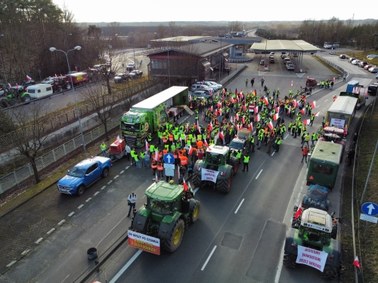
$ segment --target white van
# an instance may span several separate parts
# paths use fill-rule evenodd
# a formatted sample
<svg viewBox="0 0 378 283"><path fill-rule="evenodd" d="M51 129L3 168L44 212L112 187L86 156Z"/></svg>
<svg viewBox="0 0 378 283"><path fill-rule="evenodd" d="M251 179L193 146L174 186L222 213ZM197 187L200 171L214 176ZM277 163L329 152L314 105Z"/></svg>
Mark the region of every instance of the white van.
<svg viewBox="0 0 378 283"><path fill-rule="evenodd" d="M51 85L49 84L37 84L29 86L28 86L26 90L31 99L37 99L49 96L53 94L53 89Z"/></svg>

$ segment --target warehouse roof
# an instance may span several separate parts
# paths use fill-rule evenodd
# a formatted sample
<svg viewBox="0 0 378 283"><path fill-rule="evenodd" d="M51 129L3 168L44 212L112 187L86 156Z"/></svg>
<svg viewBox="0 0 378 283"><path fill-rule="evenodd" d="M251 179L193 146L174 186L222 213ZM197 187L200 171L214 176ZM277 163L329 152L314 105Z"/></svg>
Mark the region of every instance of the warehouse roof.
<svg viewBox="0 0 378 283"><path fill-rule="evenodd" d="M272 52L277 51L300 52L316 52L320 50L319 48L305 41L301 40L268 40L258 43L253 43L250 49L254 51L261 52L268 51Z"/></svg>

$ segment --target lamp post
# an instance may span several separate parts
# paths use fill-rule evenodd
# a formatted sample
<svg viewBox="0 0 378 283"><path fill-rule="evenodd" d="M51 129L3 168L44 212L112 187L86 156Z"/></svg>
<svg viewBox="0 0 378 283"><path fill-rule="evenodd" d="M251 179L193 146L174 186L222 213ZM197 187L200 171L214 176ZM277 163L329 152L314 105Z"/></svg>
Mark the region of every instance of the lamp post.
<svg viewBox="0 0 378 283"><path fill-rule="evenodd" d="M82 47L78 45L73 48L66 51L52 47L49 48L50 52L60 52L64 54L65 56L68 69L69 79L70 77L70 82L73 92L75 96L75 109L77 112L78 119L79 125L80 134L81 136L83 149L86 154L86 148L82 125L80 111L78 111L77 106L77 96L75 92L75 88L73 83L73 79L71 75L71 69L69 61L68 54L73 51L78 51L82 49Z"/></svg>

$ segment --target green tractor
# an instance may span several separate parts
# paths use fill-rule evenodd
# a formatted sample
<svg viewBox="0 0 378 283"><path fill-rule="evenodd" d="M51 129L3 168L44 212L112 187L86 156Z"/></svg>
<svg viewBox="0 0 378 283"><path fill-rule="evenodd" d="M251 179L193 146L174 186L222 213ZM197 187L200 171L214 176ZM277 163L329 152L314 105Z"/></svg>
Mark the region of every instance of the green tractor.
<svg viewBox="0 0 378 283"><path fill-rule="evenodd" d="M337 240L337 219L323 210L311 207L306 209L295 207L292 222L292 229L289 230L289 234L286 238L283 262L286 267L290 268L294 268L300 263L297 263L297 259L299 247L309 248L309 250L316 252L325 252L327 257L324 268L321 275L324 279L332 280L338 277L340 272L340 255L339 246Z"/></svg>
<svg viewBox="0 0 378 283"><path fill-rule="evenodd" d="M231 152L230 148L226 146L212 145L207 148L204 159L196 161L193 171L192 182L194 186L199 187L210 185L214 187L218 191L223 193L227 193L231 191L232 180L233 176L237 173L239 166L240 160L235 157Z"/></svg>
<svg viewBox="0 0 378 283"><path fill-rule="evenodd" d="M193 198L193 193L188 189L184 189L183 185L174 184L172 181L168 183L164 181L160 181L152 184L145 192L147 200L146 204L138 210L135 215L130 229L137 232L159 238L163 249L171 253L177 250L181 244L184 235L185 229L188 225L197 221L199 217L200 207L200 202Z"/></svg>

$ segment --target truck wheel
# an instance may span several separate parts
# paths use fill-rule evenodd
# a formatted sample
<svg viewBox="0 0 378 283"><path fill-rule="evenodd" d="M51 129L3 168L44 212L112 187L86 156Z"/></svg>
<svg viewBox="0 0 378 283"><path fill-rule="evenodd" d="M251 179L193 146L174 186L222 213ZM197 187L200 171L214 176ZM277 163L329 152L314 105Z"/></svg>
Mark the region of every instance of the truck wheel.
<svg viewBox="0 0 378 283"><path fill-rule="evenodd" d="M77 191L77 195L79 196L83 195L84 191L85 191L85 187L82 185L78 187Z"/></svg>
<svg viewBox="0 0 378 283"><path fill-rule="evenodd" d="M171 253L173 253L181 244L185 230L185 225L183 220L181 219L179 219L175 224L172 230L171 231L170 237L168 238L165 246L167 251Z"/></svg>
<svg viewBox="0 0 378 283"><path fill-rule="evenodd" d="M326 265L324 268L324 272L323 270L322 276L324 279L331 280L335 279L338 275L337 269L334 266L327 264Z"/></svg>
<svg viewBox="0 0 378 283"><path fill-rule="evenodd" d="M216 188L219 192L225 193L225 194L230 192L231 191L232 177L233 176L229 176L228 178L217 181Z"/></svg>
<svg viewBox="0 0 378 283"><path fill-rule="evenodd" d="M200 209L200 202L198 200L192 199L190 201L190 222L193 223L197 221L199 217Z"/></svg>
<svg viewBox="0 0 378 283"><path fill-rule="evenodd" d="M104 168L102 172L102 177L105 178L109 175L109 168Z"/></svg>

